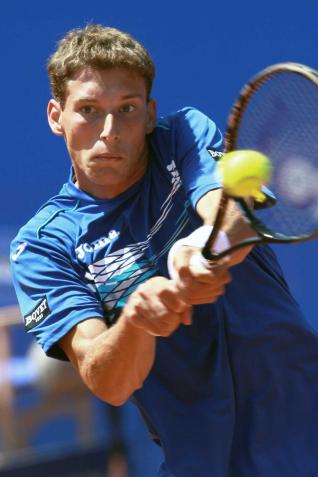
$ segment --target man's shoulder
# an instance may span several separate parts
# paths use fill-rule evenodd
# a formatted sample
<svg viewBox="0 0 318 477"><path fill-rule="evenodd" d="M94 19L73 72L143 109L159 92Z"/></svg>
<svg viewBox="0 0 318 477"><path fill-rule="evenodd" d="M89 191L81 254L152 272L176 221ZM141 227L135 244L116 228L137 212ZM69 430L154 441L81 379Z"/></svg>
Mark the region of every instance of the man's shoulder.
<svg viewBox="0 0 318 477"><path fill-rule="evenodd" d="M216 123L211 118L201 111L196 108L188 106L170 114L158 118L156 126L152 135L151 136L151 140L154 144L159 143L163 143L173 148L175 144L182 143L193 143L201 137L211 136L212 138L218 130Z"/></svg>
<svg viewBox="0 0 318 477"><path fill-rule="evenodd" d="M62 189L61 193L51 198L42 205L38 210L19 230L15 238L13 239L12 244L19 243L26 241L39 239L48 232L52 237L68 231L72 226L72 221L69 220L72 213L76 208L76 199L64 194Z"/></svg>
<svg viewBox="0 0 318 477"><path fill-rule="evenodd" d="M158 119L156 127L150 137L150 141L153 151L157 152L163 161L165 157L173 156L174 158L183 157L186 152L192 149L194 145L204 143L211 144L211 147L217 143L220 145L222 144L222 135L214 121L204 113L194 107L188 106L166 116L160 117Z"/></svg>
<svg viewBox="0 0 318 477"><path fill-rule="evenodd" d="M158 118L156 126L159 130L164 130L168 131L172 129L180 123L185 122L189 123L198 121L199 120L207 120L208 118L205 114L196 108L191 106L187 106L183 108L166 115Z"/></svg>

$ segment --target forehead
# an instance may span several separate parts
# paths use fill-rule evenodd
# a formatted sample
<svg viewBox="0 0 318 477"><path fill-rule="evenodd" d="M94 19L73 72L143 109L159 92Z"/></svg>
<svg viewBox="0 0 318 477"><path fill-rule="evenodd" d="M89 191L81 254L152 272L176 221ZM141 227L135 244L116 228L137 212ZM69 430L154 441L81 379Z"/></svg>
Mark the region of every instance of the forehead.
<svg viewBox="0 0 318 477"><path fill-rule="evenodd" d="M145 99L147 94L145 79L135 71L125 68L119 68L95 69L87 66L75 74L74 77L67 82L66 93L66 97L69 99L75 99L84 95L88 97L103 96L117 97L126 96L140 96Z"/></svg>

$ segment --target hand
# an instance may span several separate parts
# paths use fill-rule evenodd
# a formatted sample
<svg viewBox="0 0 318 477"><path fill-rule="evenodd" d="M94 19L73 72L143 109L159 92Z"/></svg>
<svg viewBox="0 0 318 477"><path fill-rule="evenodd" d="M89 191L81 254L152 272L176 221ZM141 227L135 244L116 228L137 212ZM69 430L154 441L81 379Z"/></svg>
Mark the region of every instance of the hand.
<svg viewBox="0 0 318 477"><path fill-rule="evenodd" d="M191 264L191 259L195 254L200 254L200 250L196 247L182 246L175 254L173 264L178 276L176 283L181 298L186 302L192 305L197 304L211 303L216 301L225 291L225 285L231 281L231 277L228 270L230 266L230 258L226 257L212 264L208 269L203 266Z"/></svg>
<svg viewBox="0 0 318 477"><path fill-rule="evenodd" d="M162 336L166 337L170 335L182 324L188 325L191 324L191 306L182 299L175 282L164 277L153 277L142 284L132 293L124 309L124 316L130 323L136 327L144 330L148 333L155 336Z"/></svg>

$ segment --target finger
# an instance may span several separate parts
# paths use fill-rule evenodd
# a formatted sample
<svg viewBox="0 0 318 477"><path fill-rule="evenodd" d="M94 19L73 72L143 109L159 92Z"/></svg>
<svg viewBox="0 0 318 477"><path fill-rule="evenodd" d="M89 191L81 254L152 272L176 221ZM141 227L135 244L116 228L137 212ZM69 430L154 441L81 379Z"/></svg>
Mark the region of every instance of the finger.
<svg viewBox="0 0 318 477"><path fill-rule="evenodd" d="M225 288L221 289L216 292L212 294L206 295L202 297L193 296L190 300L192 305L207 304L216 302L219 298L221 296L225 293Z"/></svg>
<svg viewBox="0 0 318 477"><path fill-rule="evenodd" d="M154 336L159 336L166 337L172 334L179 326L182 322L183 314L171 313L171 312L163 318L158 319L158 317L153 317L153 319L149 319L149 317L144 317L143 321L145 329L148 333Z"/></svg>
<svg viewBox="0 0 318 477"><path fill-rule="evenodd" d="M144 309L148 308L149 311L157 312L156 307L159 307L158 311L160 314L160 308L162 305L166 308L171 312L182 313L189 305L183 301L179 293L178 287L176 285L175 281L166 279L164 281L160 280L153 280L150 287L146 287L142 285L138 288L138 294L141 299L142 304Z"/></svg>
<svg viewBox="0 0 318 477"><path fill-rule="evenodd" d="M201 253L194 253L191 257L189 263L189 268L192 274L195 276L199 274L208 276L211 273L215 275L223 271L228 269L230 265L230 261L229 257L225 257L217 261L209 261L204 258Z"/></svg>
<svg viewBox="0 0 318 477"><path fill-rule="evenodd" d="M198 273L197 275L193 274L191 280L183 280L183 275L181 275L177 281L180 291L186 290L191 293L196 293L203 294L207 292L209 293L221 286L227 285L232 279L231 275L227 269L221 269L216 271L212 271L208 274L204 274Z"/></svg>
<svg viewBox="0 0 318 477"><path fill-rule="evenodd" d="M136 294L132 300L129 300L130 310L131 311L130 318L131 323L135 326L143 329L150 334L154 336L168 336L182 323L190 323L189 314L190 306L178 298L177 298L176 302L172 292L166 294L161 291L160 295L152 296L149 300L149 295L145 300L142 293ZM176 312L167 306L161 295L163 295L168 302L172 297L172 303L176 303L181 302L180 306L175 306L181 310Z"/></svg>
<svg viewBox="0 0 318 477"><path fill-rule="evenodd" d="M208 290L208 291L204 293L198 294L193 293L188 295L188 300L191 305L203 304L215 302L220 296L224 294L226 290L224 286L220 287L216 288L218 289Z"/></svg>
<svg viewBox="0 0 318 477"><path fill-rule="evenodd" d="M176 320L174 320L172 314L170 314L170 322L167 316L164 317L157 314L152 314L151 312L136 308L130 317L130 322L136 327L142 329L148 333L154 336L164 336L169 334L175 329L177 325Z"/></svg>
<svg viewBox="0 0 318 477"><path fill-rule="evenodd" d="M228 270L219 270L216 272L214 272L209 275L211 276L206 276L202 277L200 276L195 278L195 283L198 289L204 290L207 289L226 285L230 283L232 279L232 277Z"/></svg>
<svg viewBox="0 0 318 477"><path fill-rule="evenodd" d="M170 311L181 314L189 311L189 304L185 301L183 296L180 292L181 289L179 280L171 281L169 288L162 291L160 297L162 301Z"/></svg>

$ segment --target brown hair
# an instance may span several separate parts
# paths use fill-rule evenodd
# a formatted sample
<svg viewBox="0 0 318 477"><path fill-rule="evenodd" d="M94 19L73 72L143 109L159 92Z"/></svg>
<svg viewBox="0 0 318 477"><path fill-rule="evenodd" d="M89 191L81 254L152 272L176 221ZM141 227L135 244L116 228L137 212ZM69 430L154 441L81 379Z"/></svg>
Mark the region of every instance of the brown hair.
<svg viewBox="0 0 318 477"><path fill-rule="evenodd" d="M50 57L48 63L48 74L52 93L55 99L64 105L65 99L66 84L73 77L75 73L86 67L90 67L98 69L105 69L115 67L124 67L132 70L136 72L144 78L149 98L155 74L155 68L152 60L147 50L136 40L129 34L113 28L91 24L82 29L75 29L68 32L65 37L61 39L55 52Z"/></svg>

